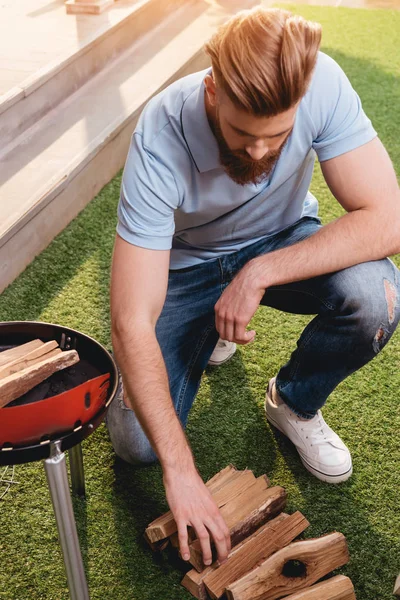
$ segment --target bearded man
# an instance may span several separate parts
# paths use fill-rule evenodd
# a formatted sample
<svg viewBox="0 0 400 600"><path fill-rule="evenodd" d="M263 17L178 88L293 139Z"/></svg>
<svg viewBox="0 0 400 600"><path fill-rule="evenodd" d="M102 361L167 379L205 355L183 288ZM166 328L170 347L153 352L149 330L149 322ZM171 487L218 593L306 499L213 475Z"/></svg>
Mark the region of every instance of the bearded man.
<svg viewBox="0 0 400 600"><path fill-rule="evenodd" d="M123 177L112 271L111 302L113 344L124 386L109 408L107 424L114 449L122 459L135 464L160 460L168 502L177 524L182 558L189 558L187 526L192 525L200 541L205 565L211 562L210 539L214 541L220 562L225 560L230 549L229 530L198 472L184 430L204 370L220 337L227 344L249 344L256 332L246 329L259 304L291 313L316 315L302 334L288 362L269 381L265 402L267 419L295 444L305 468L322 481L340 483L352 474L351 452L325 422L320 409L338 384L377 355L393 334L400 316L398 270L387 257L400 251L400 194L392 164L346 75L334 60L319 51L321 27L283 10L259 8L240 12L222 26L206 46L213 68L181 78L150 100L143 112L133 135ZM321 226L316 198L308 191L317 154L326 183L346 213L334 222Z"/></svg>

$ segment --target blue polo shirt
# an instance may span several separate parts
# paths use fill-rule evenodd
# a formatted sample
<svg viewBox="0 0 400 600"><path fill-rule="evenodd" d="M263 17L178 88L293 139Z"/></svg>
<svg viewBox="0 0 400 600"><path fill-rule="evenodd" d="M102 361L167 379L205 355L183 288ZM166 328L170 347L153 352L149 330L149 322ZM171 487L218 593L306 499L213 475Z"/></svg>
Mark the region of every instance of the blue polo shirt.
<svg viewBox="0 0 400 600"><path fill-rule="evenodd" d="M142 113L132 137L123 175L118 213L117 233L125 240L137 246L158 250L171 250L170 268L179 269L235 251L264 237L275 234L305 216L318 216L318 202L309 190L316 154L321 162L352 150L372 140L377 134L362 109L360 100L343 71L333 59L320 52L308 91L299 104L293 130L270 176L259 184L238 185L229 177L220 164L218 146L207 119L204 98L204 79L210 68L179 79L149 101Z"/></svg>

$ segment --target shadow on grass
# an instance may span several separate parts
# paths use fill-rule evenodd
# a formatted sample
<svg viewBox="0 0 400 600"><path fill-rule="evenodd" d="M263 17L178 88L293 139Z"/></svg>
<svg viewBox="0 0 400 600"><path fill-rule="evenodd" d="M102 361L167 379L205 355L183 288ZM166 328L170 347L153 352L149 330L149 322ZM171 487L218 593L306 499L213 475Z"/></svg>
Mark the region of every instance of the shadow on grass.
<svg viewBox="0 0 400 600"><path fill-rule="evenodd" d="M348 482L338 485L322 483L305 470L295 448L288 439L267 423L262 405L264 398L264 387L259 395L251 392L245 366L237 354L228 364L209 372L209 393L211 401L191 423L192 447L197 447L195 431L200 430L202 437L207 435L208 443L203 440L198 446L199 462L209 468L212 456L218 457L218 469L231 462L241 469L249 466L257 476L265 472L271 479L272 485L283 485L288 491L288 511L301 510L310 522L305 538L316 537L335 531L343 533L347 540L350 553L350 563L334 573L346 574L352 579L358 598L365 600L387 600L391 598L396 572L396 555L400 557L400 541L381 534L374 527L365 506L357 498L357 470ZM224 417L224 424L220 433L218 426L223 412L230 413L230 417ZM376 511L386 510L384 506L376 506ZM275 364L269 365L267 359L266 364L274 372ZM374 493L373 489L366 493Z"/></svg>

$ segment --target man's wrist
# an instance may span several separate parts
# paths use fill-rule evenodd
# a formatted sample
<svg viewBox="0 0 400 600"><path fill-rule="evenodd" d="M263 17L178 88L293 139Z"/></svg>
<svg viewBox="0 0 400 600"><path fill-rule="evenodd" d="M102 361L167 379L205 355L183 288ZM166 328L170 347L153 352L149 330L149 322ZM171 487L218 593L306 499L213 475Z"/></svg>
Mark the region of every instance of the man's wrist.
<svg viewBox="0 0 400 600"><path fill-rule="evenodd" d="M256 293L260 293L265 291L272 283L268 279L268 271L266 263L266 256L261 256L255 258L248 262L246 266L248 279L249 279L250 286Z"/></svg>
<svg viewBox="0 0 400 600"><path fill-rule="evenodd" d="M165 478L171 478L192 472L197 472L193 456L188 445L186 449L180 450L173 455L169 454L166 458L160 458L160 462L162 467L163 473Z"/></svg>

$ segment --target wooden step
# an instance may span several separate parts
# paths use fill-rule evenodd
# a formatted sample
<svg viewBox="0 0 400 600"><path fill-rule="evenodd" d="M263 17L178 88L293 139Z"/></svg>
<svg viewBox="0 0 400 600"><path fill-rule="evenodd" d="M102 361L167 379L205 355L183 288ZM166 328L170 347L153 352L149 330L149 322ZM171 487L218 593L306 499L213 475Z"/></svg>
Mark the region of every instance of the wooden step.
<svg viewBox="0 0 400 600"><path fill-rule="evenodd" d="M0 158L21 142L19 136L25 132L32 127L46 114L57 106L103 68L107 63L129 47L142 36L153 29L187 0L130 0L132 1L119 3L119 10L113 18L107 19L93 32L82 37L66 51L38 70L6 94L0 98L0 137L2 141L0 149Z"/></svg>
<svg viewBox="0 0 400 600"><path fill-rule="evenodd" d="M226 8L199 0L185 4L98 73L75 93L40 120L23 140L0 161L0 293L65 227L121 168L125 162L131 136L140 113L150 98L178 78L207 67L209 62L202 49L205 42L222 22L232 14L232 7L238 8L235 1ZM246 7L246 2L240 2L241 8Z"/></svg>

